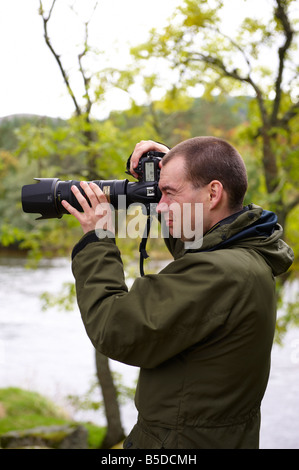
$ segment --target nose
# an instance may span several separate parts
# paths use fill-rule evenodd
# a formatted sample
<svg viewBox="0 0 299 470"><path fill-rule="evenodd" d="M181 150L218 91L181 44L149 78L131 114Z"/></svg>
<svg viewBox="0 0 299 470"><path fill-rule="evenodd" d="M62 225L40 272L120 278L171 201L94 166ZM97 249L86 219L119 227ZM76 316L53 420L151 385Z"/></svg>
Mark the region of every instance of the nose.
<svg viewBox="0 0 299 470"><path fill-rule="evenodd" d="M164 213L169 212L169 207L167 203L162 201L163 197L162 195L162 197L156 208L156 212L159 213Z"/></svg>

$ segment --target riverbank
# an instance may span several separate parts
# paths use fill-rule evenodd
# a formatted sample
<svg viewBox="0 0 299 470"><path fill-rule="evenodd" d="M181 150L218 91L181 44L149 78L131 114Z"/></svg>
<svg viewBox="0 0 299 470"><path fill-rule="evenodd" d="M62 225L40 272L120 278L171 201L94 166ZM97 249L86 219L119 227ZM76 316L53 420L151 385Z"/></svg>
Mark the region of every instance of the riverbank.
<svg viewBox="0 0 299 470"><path fill-rule="evenodd" d="M66 448L64 444L71 448L77 449L81 442L82 448L97 449L101 446L105 433L105 428L99 427L89 423L75 423L66 412L48 399L33 391L28 391L13 387L4 388L0 388L0 441L2 447L9 448L21 445L29 446L29 443L38 443L50 448ZM81 434L81 440L78 439L78 434Z"/></svg>

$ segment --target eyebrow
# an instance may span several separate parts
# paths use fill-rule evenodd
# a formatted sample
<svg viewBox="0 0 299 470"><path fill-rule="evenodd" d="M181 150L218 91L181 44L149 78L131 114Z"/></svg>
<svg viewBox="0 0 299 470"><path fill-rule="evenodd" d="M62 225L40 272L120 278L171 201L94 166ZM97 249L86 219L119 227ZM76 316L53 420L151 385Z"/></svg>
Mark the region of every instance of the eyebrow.
<svg viewBox="0 0 299 470"><path fill-rule="evenodd" d="M176 191L176 188L173 187L169 185L164 185L166 186L161 186L160 189L161 191L165 191L169 190L172 191Z"/></svg>

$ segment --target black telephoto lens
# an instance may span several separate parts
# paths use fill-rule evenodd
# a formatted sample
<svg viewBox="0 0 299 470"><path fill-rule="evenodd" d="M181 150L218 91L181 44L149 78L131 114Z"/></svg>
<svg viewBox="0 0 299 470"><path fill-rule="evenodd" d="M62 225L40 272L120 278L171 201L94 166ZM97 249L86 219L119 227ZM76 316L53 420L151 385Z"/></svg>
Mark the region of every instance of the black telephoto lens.
<svg viewBox="0 0 299 470"><path fill-rule="evenodd" d="M133 203L140 203L147 207L152 203L156 203L160 200L161 194L158 185L160 169L159 168L159 163L164 154L157 152L150 152L141 157L138 166L139 182L130 182L126 179L122 180L100 180L94 181L104 193L108 201L116 210L120 208L127 208ZM23 211L27 213L36 213L41 215L38 219L61 218L63 214L68 214L68 211L62 206L61 201L65 200L82 213L82 208L71 190L74 184L88 201L87 197L80 185L80 181L74 180L62 181L57 178L35 178L37 183L23 186L22 191L22 203Z"/></svg>
<svg viewBox="0 0 299 470"><path fill-rule="evenodd" d="M71 190L71 186L75 185L83 195L88 200L81 186L79 181L75 180L63 181L57 178L34 178L38 183L22 186L22 207L24 212L29 213L36 213L42 215L37 219L61 218L63 214L68 214L68 211L62 206L61 201L65 200L82 213L82 208ZM128 180L100 180L94 181L102 190L106 196L109 203L111 203L115 209L118 209L118 196L126 195Z"/></svg>

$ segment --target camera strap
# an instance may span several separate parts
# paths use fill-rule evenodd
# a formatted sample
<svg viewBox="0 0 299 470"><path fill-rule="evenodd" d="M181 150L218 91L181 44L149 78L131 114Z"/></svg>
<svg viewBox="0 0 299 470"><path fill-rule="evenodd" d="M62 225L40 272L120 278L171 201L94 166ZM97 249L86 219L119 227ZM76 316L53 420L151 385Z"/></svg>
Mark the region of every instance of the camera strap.
<svg viewBox="0 0 299 470"><path fill-rule="evenodd" d="M150 230L153 217L152 215L148 213L147 216L147 220L142 239L140 243L139 249L140 255L140 275L144 277L144 260L148 258L149 256L146 251L146 245L148 238Z"/></svg>

